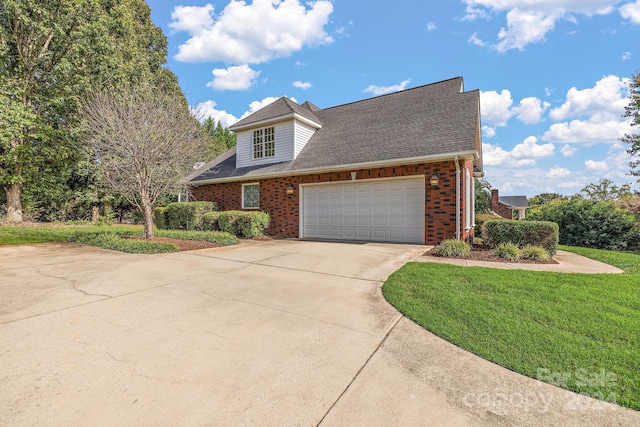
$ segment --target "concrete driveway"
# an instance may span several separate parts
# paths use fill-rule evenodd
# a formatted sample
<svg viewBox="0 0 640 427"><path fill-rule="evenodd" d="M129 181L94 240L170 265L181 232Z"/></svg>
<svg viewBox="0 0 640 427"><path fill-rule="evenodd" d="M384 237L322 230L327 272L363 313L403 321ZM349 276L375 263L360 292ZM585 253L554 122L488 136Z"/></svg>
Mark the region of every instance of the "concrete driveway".
<svg viewBox="0 0 640 427"><path fill-rule="evenodd" d="M639 425L638 413L588 399L518 375L464 352L406 320L382 298L380 287L387 275L426 250L420 246L273 241L244 243L238 246L162 255L132 255L67 244L0 247L0 425L190 425L593 425Z"/></svg>

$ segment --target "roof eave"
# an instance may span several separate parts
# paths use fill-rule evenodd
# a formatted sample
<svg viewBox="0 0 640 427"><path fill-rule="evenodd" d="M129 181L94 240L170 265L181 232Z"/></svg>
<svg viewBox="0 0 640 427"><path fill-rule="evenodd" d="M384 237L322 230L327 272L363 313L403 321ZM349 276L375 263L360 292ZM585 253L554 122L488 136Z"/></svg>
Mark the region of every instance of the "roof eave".
<svg viewBox="0 0 640 427"><path fill-rule="evenodd" d="M229 130L236 132L262 126L273 123L284 121L290 119L295 119L307 124L319 130L323 125L312 120L294 112L254 122L242 125L233 125L229 127Z"/></svg>
<svg viewBox="0 0 640 427"><path fill-rule="evenodd" d="M260 175L248 175L224 178L210 179L205 180L188 182L187 184L194 187L211 184L273 178L311 174L316 173L337 172L350 170L367 168L386 167L401 164L431 163L436 161L455 160L456 156L461 160L473 160L478 158L478 151L464 151L458 152L416 157L408 158L395 159L373 162L367 162L325 167L301 169L297 170L277 172Z"/></svg>

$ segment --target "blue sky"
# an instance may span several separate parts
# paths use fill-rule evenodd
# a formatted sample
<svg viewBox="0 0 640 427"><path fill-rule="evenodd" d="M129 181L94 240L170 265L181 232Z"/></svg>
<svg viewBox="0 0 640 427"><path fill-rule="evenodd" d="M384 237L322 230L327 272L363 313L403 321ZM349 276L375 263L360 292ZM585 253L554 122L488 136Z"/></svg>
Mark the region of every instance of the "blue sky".
<svg viewBox="0 0 640 427"><path fill-rule="evenodd" d="M630 158L618 138L633 130L621 116L627 103L626 79L640 69L640 0L519 0L371 1L324 0L185 1L148 0L154 21L169 39L169 68L176 74L192 108L202 117L210 116L229 125L281 96L287 96L301 103L307 100L324 108L463 75L466 90L480 89L486 179L504 195L534 195L544 192L574 193L606 176L617 183L634 182L634 190L640 187L628 174Z"/></svg>

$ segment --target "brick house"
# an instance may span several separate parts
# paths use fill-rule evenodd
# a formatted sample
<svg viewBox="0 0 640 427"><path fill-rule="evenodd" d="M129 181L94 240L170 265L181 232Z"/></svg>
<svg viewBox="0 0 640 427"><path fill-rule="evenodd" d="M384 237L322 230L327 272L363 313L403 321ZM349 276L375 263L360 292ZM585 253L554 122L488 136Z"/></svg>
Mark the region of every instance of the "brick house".
<svg viewBox="0 0 640 427"><path fill-rule="evenodd" d="M278 237L436 244L450 238L471 239L474 227L474 176L483 176L480 126L479 90L465 92L462 77L334 107L321 109L308 102L300 104L284 97L234 124L229 129L237 133L237 146L192 173L187 180L193 200L216 201L222 210L260 210L270 213L272 220L270 234Z"/></svg>
<svg viewBox="0 0 640 427"><path fill-rule="evenodd" d="M492 211L501 217L508 219L514 219L514 211L517 211L517 219L525 219L525 215L526 210L529 206L527 196L499 196L499 189L491 189L491 196L490 207Z"/></svg>

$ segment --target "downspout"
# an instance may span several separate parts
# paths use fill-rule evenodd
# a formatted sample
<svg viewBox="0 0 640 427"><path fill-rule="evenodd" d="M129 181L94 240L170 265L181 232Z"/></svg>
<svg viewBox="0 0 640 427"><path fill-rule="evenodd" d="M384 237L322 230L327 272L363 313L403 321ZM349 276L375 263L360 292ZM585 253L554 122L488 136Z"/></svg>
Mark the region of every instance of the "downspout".
<svg viewBox="0 0 640 427"><path fill-rule="evenodd" d="M460 240L460 225L461 221L460 210L460 173L461 173L457 154L454 159L456 167L456 240Z"/></svg>

